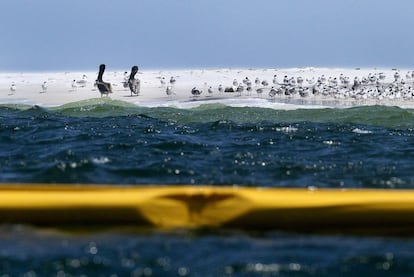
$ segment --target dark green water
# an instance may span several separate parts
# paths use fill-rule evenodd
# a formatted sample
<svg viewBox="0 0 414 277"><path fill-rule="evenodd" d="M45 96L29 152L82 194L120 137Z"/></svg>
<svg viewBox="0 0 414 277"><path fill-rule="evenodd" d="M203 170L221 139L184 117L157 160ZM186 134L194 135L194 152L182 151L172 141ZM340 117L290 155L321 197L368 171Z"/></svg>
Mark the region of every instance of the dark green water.
<svg viewBox="0 0 414 277"><path fill-rule="evenodd" d="M155 184L232 185L278 187L414 188L414 110L376 106L344 109L303 109L288 111L259 108L238 108L212 104L189 109L137 107L123 102L107 100L102 102L92 100L48 109L39 107L9 106L0 107L0 182L103 184ZM411 238L392 238L306 235L274 232L257 234L246 233L236 230L201 234L188 231L173 233L162 233L152 230L95 230L85 234L78 234L47 230L25 226L1 226L0 231L0 272L14 276L208 276L412 276L414 272L413 254L414 242Z"/></svg>

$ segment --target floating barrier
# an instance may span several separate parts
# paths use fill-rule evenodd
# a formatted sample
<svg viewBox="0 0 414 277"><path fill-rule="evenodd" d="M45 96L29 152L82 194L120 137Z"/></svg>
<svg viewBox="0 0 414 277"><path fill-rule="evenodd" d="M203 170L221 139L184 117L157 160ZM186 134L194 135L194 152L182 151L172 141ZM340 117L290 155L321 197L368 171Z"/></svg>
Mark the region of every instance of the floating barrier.
<svg viewBox="0 0 414 277"><path fill-rule="evenodd" d="M234 187L182 186L146 186L38 185L10 185L0 186L0 222L58 226L63 225L131 225L161 228L230 228L260 230L286 230L304 232L339 232L343 233L354 232L372 234L414 234L414 190L348 189L306 189Z"/></svg>

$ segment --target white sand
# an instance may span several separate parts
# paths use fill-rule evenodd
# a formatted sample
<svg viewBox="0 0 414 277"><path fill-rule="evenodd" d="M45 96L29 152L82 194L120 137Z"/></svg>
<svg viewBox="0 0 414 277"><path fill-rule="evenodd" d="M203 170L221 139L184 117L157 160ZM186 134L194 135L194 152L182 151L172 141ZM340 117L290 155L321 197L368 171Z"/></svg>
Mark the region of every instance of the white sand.
<svg viewBox="0 0 414 277"><path fill-rule="evenodd" d="M137 96L131 96L129 89L123 87L124 71L106 71L103 77L104 81L112 83L113 93L108 96L112 99L125 101L144 106L167 106L190 107L199 105L203 103L221 103L236 106L256 106L280 109L288 109L302 107L310 108L314 107L327 106L345 107L361 105L386 105L399 106L405 108L414 108L414 99L383 99L379 100L374 98L360 99L351 98L341 99L332 96L314 95L304 97L296 96L278 96L271 98L268 93L273 84L273 75L277 75L278 82L282 84L284 76L295 77L301 76L304 80L322 76L339 78L340 74L349 77L352 83L355 76L362 78L374 73L383 72L386 76L384 82L393 83L395 70L387 69L369 69L301 68L293 68L291 69L232 69L176 70L141 71L135 76L141 80L141 93ZM43 73L0 73L0 104L19 104L38 105L46 107L55 106L88 99L101 97L100 93L94 86L94 82L97 76L97 72L47 72ZM240 84L246 76L253 82L253 91L250 96L244 91L241 96L237 93L218 93L218 86L230 87L235 78ZM268 81L269 85L260 96L256 93L254 81L256 77ZM81 80L84 73L88 77L85 87L72 88L72 80ZM176 83L172 87L173 95L167 97L166 88L172 75L176 79ZM204 92L198 97L192 97L191 90L194 86ZM404 80L408 70L399 70L401 76ZM48 85L47 91L43 92L42 85L45 80ZM160 77L165 77L167 85L161 85ZM207 91L210 85L214 91L211 95ZM412 80L407 78L406 85L412 85ZM14 82L16 90L11 92L11 86ZM303 86L310 86L304 81Z"/></svg>

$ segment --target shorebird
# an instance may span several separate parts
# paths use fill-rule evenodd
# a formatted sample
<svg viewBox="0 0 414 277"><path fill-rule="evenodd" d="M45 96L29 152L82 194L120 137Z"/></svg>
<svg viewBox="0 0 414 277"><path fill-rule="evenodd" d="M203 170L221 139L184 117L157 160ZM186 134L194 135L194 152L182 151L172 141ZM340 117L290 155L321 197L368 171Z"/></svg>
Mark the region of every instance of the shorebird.
<svg viewBox="0 0 414 277"><path fill-rule="evenodd" d="M399 71L395 72L394 77L394 82L398 82L399 78L400 78L400 74L397 72Z"/></svg>
<svg viewBox="0 0 414 277"><path fill-rule="evenodd" d="M386 77L386 75L382 72L380 72L379 75L379 79L382 81L384 81Z"/></svg>
<svg viewBox="0 0 414 277"><path fill-rule="evenodd" d="M299 87L298 92L298 94L302 97L306 97L310 94L309 93L307 88L305 89L301 87Z"/></svg>
<svg viewBox="0 0 414 277"><path fill-rule="evenodd" d="M261 83L264 87L268 86L270 84L265 80L264 79Z"/></svg>
<svg viewBox="0 0 414 277"><path fill-rule="evenodd" d="M306 79L306 81L308 84L309 85L313 85L315 82L315 78L313 77L310 79Z"/></svg>
<svg viewBox="0 0 414 277"><path fill-rule="evenodd" d="M176 79L172 76L171 75L170 81L169 81L171 85L174 85L176 83Z"/></svg>
<svg viewBox="0 0 414 277"><path fill-rule="evenodd" d="M203 92L199 90L198 90L195 86L193 89L192 87L191 94L194 96L198 96Z"/></svg>
<svg viewBox="0 0 414 277"><path fill-rule="evenodd" d="M164 86L166 84L165 77L161 77L160 80L161 86Z"/></svg>
<svg viewBox="0 0 414 277"><path fill-rule="evenodd" d="M277 77L277 75L274 75L273 80L273 84L276 84L274 85L278 84Z"/></svg>
<svg viewBox="0 0 414 277"><path fill-rule="evenodd" d="M296 80L296 81L299 87L300 85L300 88L303 84L303 78L300 76L298 76Z"/></svg>
<svg viewBox="0 0 414 277"><path fill-rule="evenodd" d="M409 70L406 74L406 79L407 81L411 80L412 76L412 74Z"/></svg>
<svg viewBox="0 0 414 277"><path fill-rule="evenodd" d="M269 96L272 98L274 98L276 96L277 92L275 88L273 86L269 92Z"/></svg>
<svg viewBox="0 0 414 277"><path fill-rule="evenodd" d="M17 89L15 83L12 83L10 88L11 94L15 94L14 93L16 90Z"/></svg>
<svg viewBox="0 0 414 277"><path fill-rule="evenodd" d="M47 82L48 81L44 81L42 85L42 93L45 93L46 92L48 87Z"/></svg>
<svg viewBox="0 0 414 277"><path fill-rule="evenodd" d="M237 79L234 79L233 82L233 86L238 86L238 82Z"/></svg>
<svg viewBox="0 0 414 277"><path fill-rule="evenodd" d="M213 90L211 86L208 88L208 92L210 95L213 94Z"/></svg>
<svg viewBox="0 0 414 277"><path fill-rule="evenodd" d="M376 75L374 74L369 73L368 78L371 83L372 84L376 83L377 79Z"/></svg>
<svg viewBox="0 0 414 277"><path fill-rule="evenodd" d="M260 85L260 80L257 76L255 80L255 85L258 86Z"/></svg>
<svg viewBox="0 0 414 277"><path fill-rule="evenodd" d="M71 86L73 91L77 89L77 84L75 78L72 82Z"/></svg>
<svg viewBox="0 0 414 277"><path fill-rule="evenodd" d="M333 87L336 87L338 84L337 78L335 76L334 78L330 77L328 80L329 84Z"/></svg>
<svg viewBox="0 0 414 277"><path fill-rule="evenodd" d="M221 84L218 86L218 90L220 94L221 93L223 92L223 88Z"/></svg>
<svg viewBox="0 0 414 277"><path fill-rule="evenodd" d="M84 74L82 77L82 79L75 82L81 87L85 87L87 83L87 75Z"/></svg>
<svg viewBox="0 0 414 277"><path fill-rule="evenodd" d="M123 80L122 85L123 83L123 88L128 88L128 84L129 76L127 71L126 70L123 74Z"/></svg>
<svg viewBox="0 0 414 277"><path fill-rule="evenodd" d="M352 90L357 90L361 85L361 83L358 77L355 77L354 80L352 88Z"/></svg>
<svg viewBox="0 0 414 277"><path fill-rule="evenodd" d="M167 86L166 90L166 94L169 96L173 95L174 93L172 89L172 86Z"/></svg>
<svg viewBox="0 0 414 277"><path fill-rule="evenodd" d="M349 77L346 76L346 78L345 76L342 82L344 87L348 87L349 83L350 85L350 81Z"/></svg>
<svg viewBox="0 0 414 277"><path fill-rule="evenodd" d="M244 90L244 87L241 83L237 88L236 90L239 94L240 96Z"/></svg>
<svg viewBox="0 0 414 277"><path fill-rule="evenodd" d="M101 94L101 98L103 95L107 95L107 97L109 93L112 93L112 87L110 83L106 82L104 82L102 78L105 70L105 64L101 64L99 67L99 70L98 77L95 83L96 83L96 85Z"/></svg>
<svg viewBox="0 0 414 277"><path fill-rule="evenodd" d="M128 84L131 94L132 97L133 93L136 95L138 95L140 91L140 81L139 79L135 79L135 75L137 74L138 70L138 66L134 66L131 68L131 72L128 80Z"/></svg>

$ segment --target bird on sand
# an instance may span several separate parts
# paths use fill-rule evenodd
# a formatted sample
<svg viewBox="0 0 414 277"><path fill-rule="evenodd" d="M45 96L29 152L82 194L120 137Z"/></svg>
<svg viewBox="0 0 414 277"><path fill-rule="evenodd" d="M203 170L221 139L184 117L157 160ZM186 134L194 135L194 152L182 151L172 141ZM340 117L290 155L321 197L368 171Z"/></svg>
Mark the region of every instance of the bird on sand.
<svg viewBox="0 0 414 277"><path fill-rule="evenodd" d="M109 93L112 93L112 87L110 83L106 82L103 81L103 76L105 69L105 64L101 64L99 67L99 70L98 77L95 83L98 89L101 94L101 98L103 95L107 95L107 97Z"/></svg>
<svg viewBox="0 0 414 277"><path fill-rule="evenodd" d="M14 93L17 89L15 83L12 83L10 89L11 92L10 95L14 94Z"/></svg>
<svg viewBox="0 0 414 277"><path fill-rule="evenodd" d="M42 85L42 93L46 93L48 86L47 81L44 81Z"/></svg>
<svg viewBox="0 0 414 277"><path fill-rule="evenodd" d="M203 92L201 91L195 87L193 89L192 87L191 94L195 96L198 96Z"/></svg>
<svg viewBox="0 0 414 277"><path fill-rule="evenodd" d="M167 86L166 90L166 94L169 96L170 96L174 94L175 94L172 89L172 86Z"/></svg>
<svg viewBox="0 0 414 277"><path fill-rule="evenodd" d="M140 91L140 81L139 79L135 79L135 75L137 74L138 70L138 66L133 66L131 70L131 72L128 81L128 85L130 89L132 97L133 93L136 95L138 95Z"/></svg>

